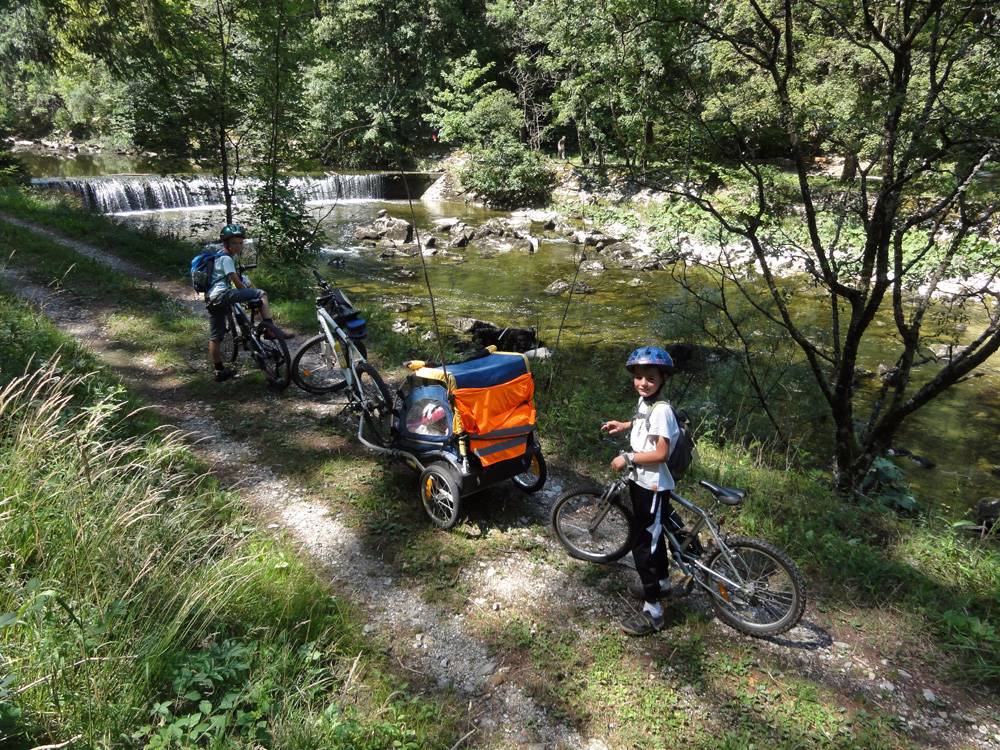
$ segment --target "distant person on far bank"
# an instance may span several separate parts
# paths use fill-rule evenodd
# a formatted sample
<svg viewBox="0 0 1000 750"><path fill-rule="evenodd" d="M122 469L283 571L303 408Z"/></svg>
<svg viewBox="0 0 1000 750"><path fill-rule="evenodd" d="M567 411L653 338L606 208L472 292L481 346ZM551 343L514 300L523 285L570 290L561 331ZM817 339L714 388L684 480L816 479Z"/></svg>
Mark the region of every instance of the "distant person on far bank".
<svg viewBox="0 0 1000 750"><path fill-rule="evenodd" d="M564 135L560 137L557 143L558 156L560 160L566 160L566 136Z"/></svg>
<svg viewBox="0 0 1000 750"><path fill-rule="evenodd" d="M237 373L223 364L220 346L226 332L226 324L230 306L234 304L247 303L260 306L262 318L260 331L264 337L289 339L294 337L276 326L273 321L266 292L252 286L248 278L237 273L236 258L242 253L246 232L241 224L228 224L219 232L224 251L215 258L211 277L205 299L210 318L209 354L215 370L215 381L222 382L231 378Z"/></svg>

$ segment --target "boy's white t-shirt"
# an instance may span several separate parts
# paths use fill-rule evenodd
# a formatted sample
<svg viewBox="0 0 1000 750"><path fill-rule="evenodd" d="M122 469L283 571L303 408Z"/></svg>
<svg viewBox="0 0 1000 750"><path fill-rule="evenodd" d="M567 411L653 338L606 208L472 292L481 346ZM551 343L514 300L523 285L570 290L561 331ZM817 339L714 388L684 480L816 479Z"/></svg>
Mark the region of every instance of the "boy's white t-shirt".
<svg viewBox="0 0 1000 750"><path fill-rule="evenodd" d="M648 452L655 449L658 436L665 437L669 442L669 453L675 446L680 430L673 410L665 401L657 401L650 404L640 396L636 413L632 420L630 439L631 449L635 452ZM675 482L668 469L665 460L657 465L636 463L636 481L640 486L655 492L675 489Z"/></svg>

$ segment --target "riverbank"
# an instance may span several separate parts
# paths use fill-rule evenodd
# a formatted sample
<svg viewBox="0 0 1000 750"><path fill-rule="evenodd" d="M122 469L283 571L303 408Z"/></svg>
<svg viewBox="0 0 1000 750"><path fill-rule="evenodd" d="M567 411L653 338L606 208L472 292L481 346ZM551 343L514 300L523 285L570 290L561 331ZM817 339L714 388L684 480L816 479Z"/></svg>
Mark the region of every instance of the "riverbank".
<svg viewBox="0 0 1000 750"><path fill-rule="evenodd" d="M558 179L550 205L531 211L514 212L563 228L583 225L586 231L575 237L595 258L642 270L666 269L679 262L695 267L724 268L741 277L760 272L750 242L724 232L712 216L676 193L691 190L691 186L660 174L657 179L637 179L625 168L572 165L567 162L551 162ZM990 261L1000 257L1000 224L987 225L981 237L988 249L977 248L966 262L959 257L955 265L961 272L939 280L931 297L947 301L979 293L1000 294L1000 268ZM770 270L778 277L810 275L812 261L806 251L797 249L790 233L768 249ZM715 184L695 188L695 193L738 213L733 204L749 192L745 174L730 169L721 176L715 171ZM475 196L468 196L458 176L468 161L461 153L445 158L439 166L448 174L428 197L432 200L462 198L476 202ZM826 163L816 164L816 177L833 182L837 170ZM792 182L792 173L775 171L770 176L776 181ZM930 288L926 283L908 291L925 295ZM941 233L939 242L947 242L952 235L946 231ZM844 252L843 264L850 256L849 249ZM801 211L794 208L787 212L794 216Z"/></svg>
<svg viewBox="0 0 1000 750"><path fill-rule="evenodd" d="M728 523L786 546L807 573L814 601L805 626L782 645L736 638L706 617L696 602L677 604L668 637L639 643L622 638L613 625L624 583L620 572L570 563L546 538L543 523L529 503L497 492L470 504L470 518L453 535L430 531L404 474L368 466L372 460L349 453L349 428L314 414L307 401L290 392L259 410L259 382L219 390L203 372L199 321L162 316L161 303L123 277L20 231L4 234L6 245L20 248L15 262L41 284L53 275L61 278L69 309L92 319L115 346L126 352L133 374L151 387L167 383L176 401L211 393L213 413L241 412L241 423L226 426L248 436L258 464L274 467L279 475L321 490L340 522L364 532L367 552L381 559L394 586L404 581L449 618L459 617L490 647L491 683L517 685L574 726L607 743L685 742L696 747L716 747L721 736L738 745L754 742L781 748L834 736L845 747L876 743L894 747L992 743L990 724L983 742L976 740L991 694L975 687L1000 661L987 635L995 614L991 594L1000 582L995 554L960 539L941 518L914 522L844 504L822 488L823 475L767 465L762 454L704 441L700 476L750 487L752 500ZM587 349L535 368L543 437L558 481L572 481L571 466L597 473L605 458L590 436L594 413L616 413L630 398L618 372L618 349ZM425 624L424 637L396 633L404 660L407 642L428 653L442 647ZM116 252L128 232L120 228L120 237L108 237L104 252ZM391 375L396 369L394 356L381 351L380 366ZM636 708L651 689L658 697L654 706ZM155 373L144 372L148 356L159 362ZM548 388L549 367L558 368Z"/></svg>

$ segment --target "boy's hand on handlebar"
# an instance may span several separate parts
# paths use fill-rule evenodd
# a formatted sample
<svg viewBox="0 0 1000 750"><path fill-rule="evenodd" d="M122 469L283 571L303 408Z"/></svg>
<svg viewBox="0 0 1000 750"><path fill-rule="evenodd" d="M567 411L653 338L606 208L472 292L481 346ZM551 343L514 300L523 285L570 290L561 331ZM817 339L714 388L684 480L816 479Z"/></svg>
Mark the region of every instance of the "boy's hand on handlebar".
<svg viewBox="0 0 1000 750"><path fill-rule="evenodd" d="M600 428L602 432L606 432L611 435L619 434L629 428L629 423L615 420L610 420L610 421L603 423Z"/></svg>

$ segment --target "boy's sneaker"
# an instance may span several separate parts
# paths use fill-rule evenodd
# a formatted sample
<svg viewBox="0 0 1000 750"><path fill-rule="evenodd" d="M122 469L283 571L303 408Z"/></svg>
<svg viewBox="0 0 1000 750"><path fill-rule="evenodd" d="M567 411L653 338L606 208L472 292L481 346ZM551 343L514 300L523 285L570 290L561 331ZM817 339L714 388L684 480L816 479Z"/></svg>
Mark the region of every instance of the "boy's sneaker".
<svg viewBox="0 0 1000 750"><path fill-rule="evenodd" d="M646 636L664 629L665 619L663 616L655 617L647 611L643 610L638 613L627 618L620 623L621 628L626 634L634 636Z"/></svg>
<svg viewBox="0 0 1000 750"><path fill-rule="evenodd" d="M236 376L237 372L233 369L224 367L223 369L216 370L214 378L216 382L223 382Z"/></svg>

